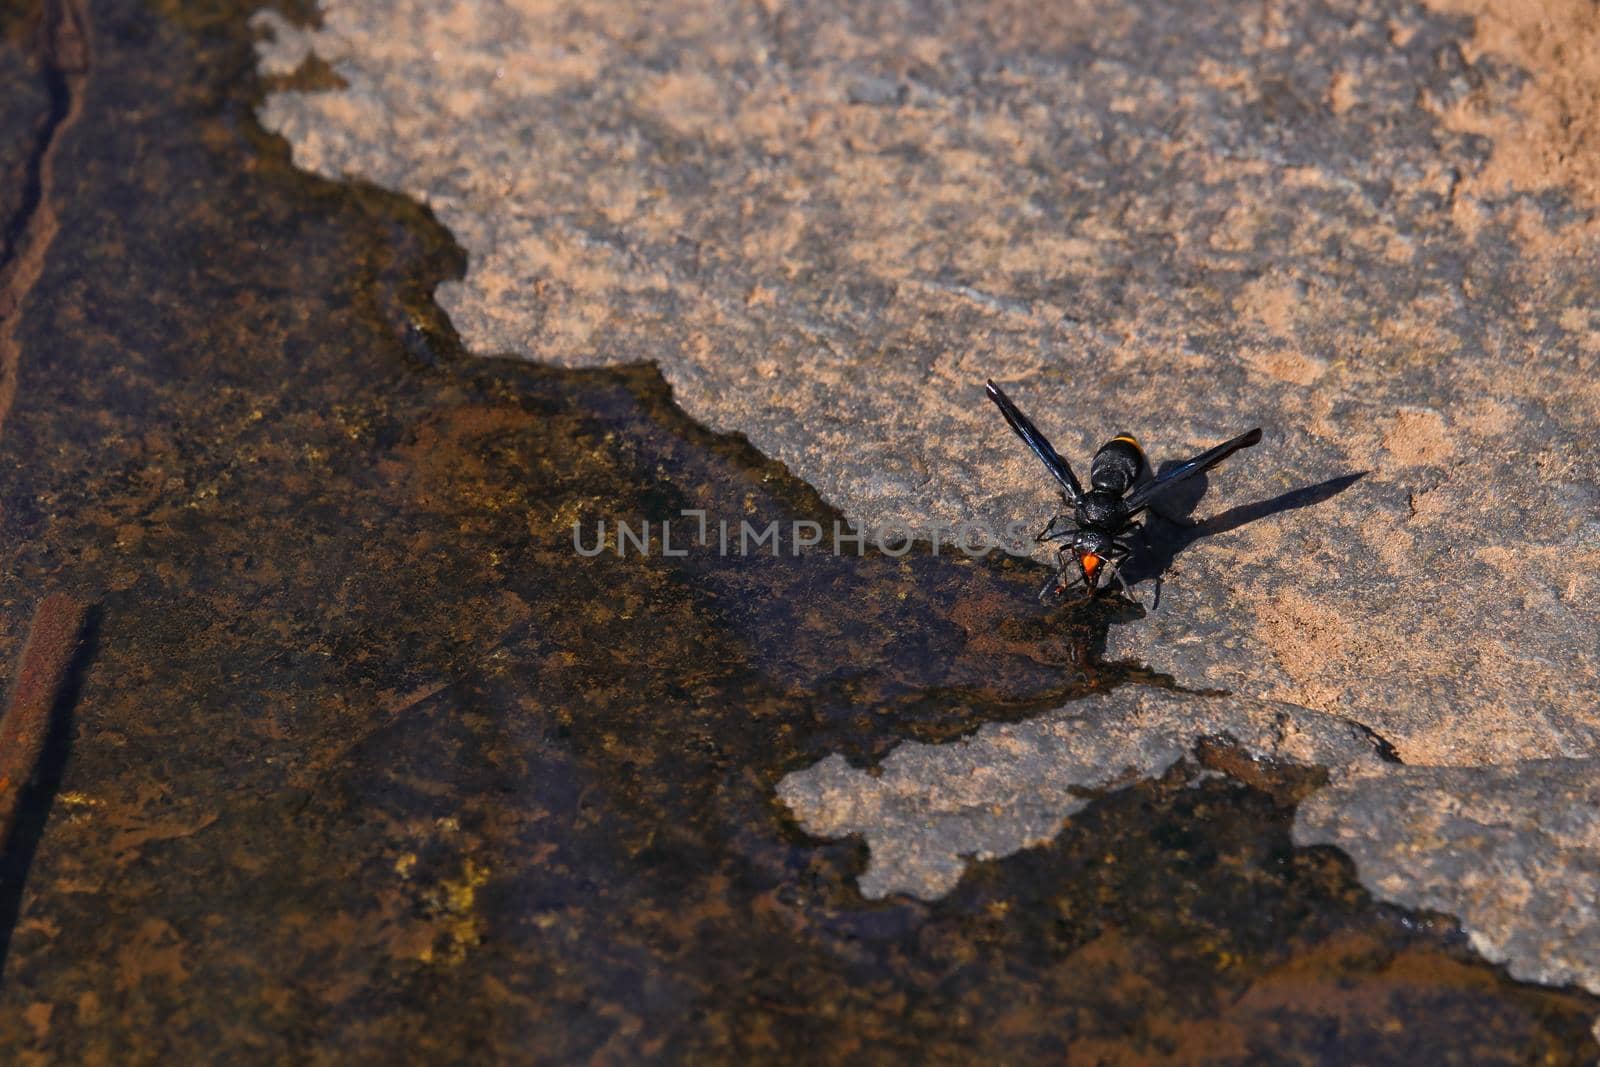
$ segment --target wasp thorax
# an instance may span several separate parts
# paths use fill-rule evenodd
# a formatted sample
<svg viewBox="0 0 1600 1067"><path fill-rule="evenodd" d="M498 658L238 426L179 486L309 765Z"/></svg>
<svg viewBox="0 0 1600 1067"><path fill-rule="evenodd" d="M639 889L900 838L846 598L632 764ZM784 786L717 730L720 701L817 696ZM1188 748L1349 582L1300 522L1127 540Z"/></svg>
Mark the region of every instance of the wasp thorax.
<svg viewBox="0 0 1600 1067"><path fill-rule="evenodd" d="M1120 493L1097 489L1085 495L1077 506L1075 518L1079 526L1108 527L1118 522L1121 517L1123 508Z"/></svg>
<svg viewBox="0 0 1600 1067"><path fill-rule="evenodd" d="M1114 538L1098 531L1092 530L1080 530L1072 539L1071 546L1079 555L1088 554L1104 557L1112 555L1114 546Z"/></svg>

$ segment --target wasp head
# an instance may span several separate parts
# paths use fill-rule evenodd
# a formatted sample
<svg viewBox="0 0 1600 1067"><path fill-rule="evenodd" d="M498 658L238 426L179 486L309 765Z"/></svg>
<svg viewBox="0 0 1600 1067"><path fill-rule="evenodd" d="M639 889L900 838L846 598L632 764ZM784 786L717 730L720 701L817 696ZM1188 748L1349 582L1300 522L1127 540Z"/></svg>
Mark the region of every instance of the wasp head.
<svg viewBox="0 0 1600 1067"><path fill-rule="evenodd" d="M1095 592L1108 560L1112 545L1109 537L1097 531L1082 531L1073 541L1072 550L1081 571L1086 588L1091 593Z"/></svg>

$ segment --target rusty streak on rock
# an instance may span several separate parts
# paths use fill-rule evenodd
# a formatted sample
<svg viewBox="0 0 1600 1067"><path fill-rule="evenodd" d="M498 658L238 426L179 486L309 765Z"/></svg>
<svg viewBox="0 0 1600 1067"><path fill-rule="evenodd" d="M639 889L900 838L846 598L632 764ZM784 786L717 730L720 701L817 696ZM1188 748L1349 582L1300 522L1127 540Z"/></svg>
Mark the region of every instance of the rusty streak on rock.
<svg viewBox="0 0 1600 1067"><path fill-rule="evenodd" d="M43 271L44 258L60 224L51 198L55 154L64 134L75 122L81 110L84 83L90 66L89 25L84 0L44 0L36 49L50 91L51 107L28 166L29 193L5 230L4 258L0 260L0 432L14 400L21 349L15 337L22 305Z"/></svg>
<svg viewBox="0 0 1600 1067"><path fill-rule="evenodd" d="M52 713L83 633L87 607L83 601L59 592L47 595L37 606L6 709L0 720L0 845L8 839L20 810L20 800L33 777L49 735Z"/></svg>

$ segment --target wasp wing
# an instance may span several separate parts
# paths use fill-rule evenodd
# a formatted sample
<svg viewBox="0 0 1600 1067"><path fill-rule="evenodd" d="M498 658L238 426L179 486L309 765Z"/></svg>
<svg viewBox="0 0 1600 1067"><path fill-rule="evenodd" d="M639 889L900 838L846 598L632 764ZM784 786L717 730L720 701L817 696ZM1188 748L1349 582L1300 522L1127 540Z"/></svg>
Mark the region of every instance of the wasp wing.
<svg viewBox="0 0 1600 1067"><path fill-rule="evenodd" d="M1123 501L1130 516L1148 505L1153 497L1171 487L1211 468L1235 452L1258 443L1262 436L1261 428L1256 428L1198 455L1139 487Z"/></svg>
<svg viewBox="0 0 1600 1067"><path fill-rule="evenodd" d="M1076 504L1083 496L1081 485L1069 465L1054 449L1048 440L993 381L988 380L986 390L987 394L1000 410L1010 427L1039 458L1065 489L1071 501Z"/></svg>

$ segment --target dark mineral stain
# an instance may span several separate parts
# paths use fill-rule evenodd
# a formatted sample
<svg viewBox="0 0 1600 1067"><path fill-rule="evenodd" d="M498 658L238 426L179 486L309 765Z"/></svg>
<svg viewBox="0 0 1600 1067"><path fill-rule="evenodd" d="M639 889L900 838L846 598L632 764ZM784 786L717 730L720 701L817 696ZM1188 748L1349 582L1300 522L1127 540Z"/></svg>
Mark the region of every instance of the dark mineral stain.
<svg viewBox="0 0 1600 1067"><path fill-rule="evenodd" d="M0 1048L16 1063L875 1062L1587 1062L1596 998L1515 983L1473 955L1448 921L1375 907L1338 854L1289 845L1296 782L1238 782L1188 768L1099 799L1049 846L976 867L953 895L935 905L859 898L860 845L807 840L772 797L780 776L835 750L870 762L904 739L941 740L1142 676L1084 662L1105 620L1035 604L1039 568L951 555L579 557L571 544L576 520L668 518L689 507L752 522L836 519L816 495L738 440L708 434L680 415L651 368L577 374L463 357L428 295L463 259L424 210L395 197L306 178L256 125L246 5L108 2L91 5L95 62L77 123L58 147L53 194L61 227L20 322L17 397L0 440L0 662L14 661L33 603L55 588L101 603L95 656L76 699L70 757L34 856L0 986ZM1196 757L1226 769L1223 749Z"/></svg>

